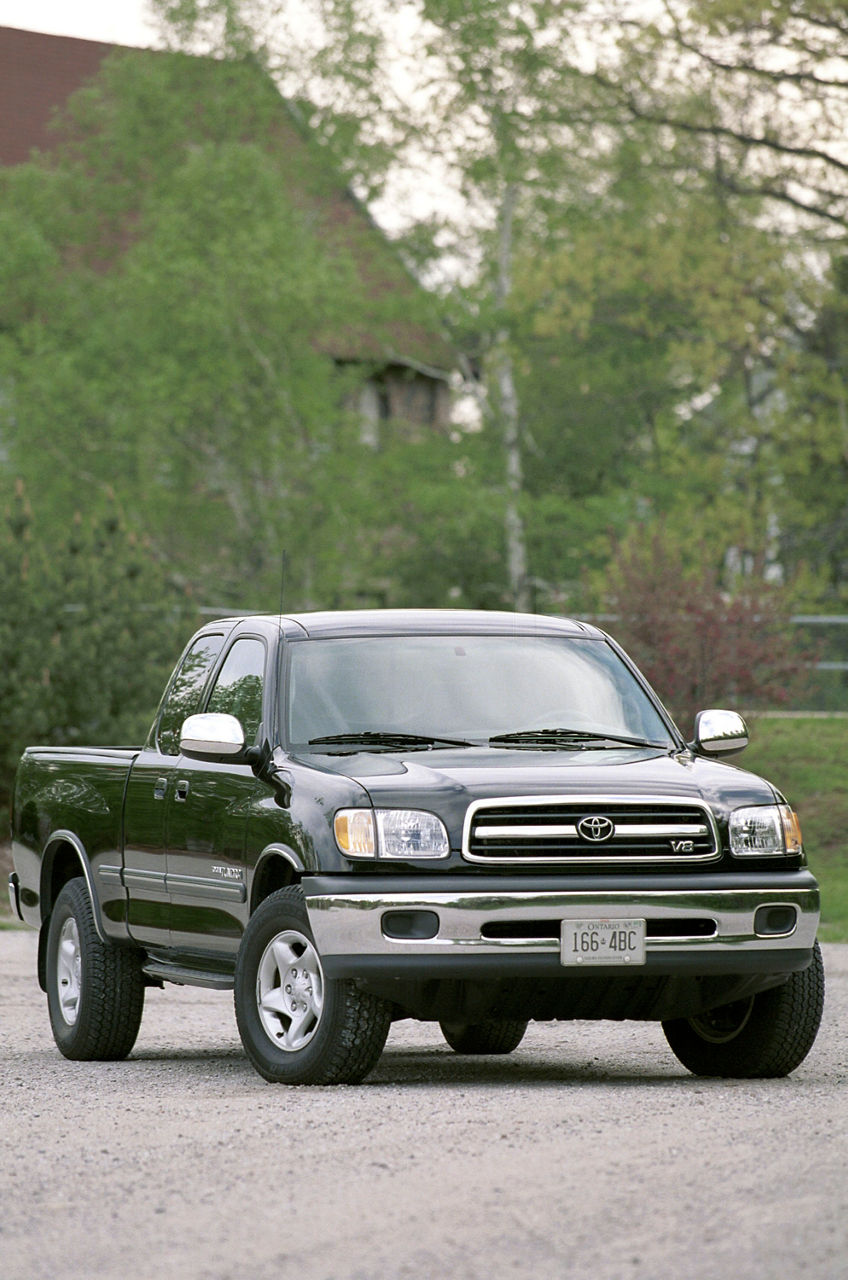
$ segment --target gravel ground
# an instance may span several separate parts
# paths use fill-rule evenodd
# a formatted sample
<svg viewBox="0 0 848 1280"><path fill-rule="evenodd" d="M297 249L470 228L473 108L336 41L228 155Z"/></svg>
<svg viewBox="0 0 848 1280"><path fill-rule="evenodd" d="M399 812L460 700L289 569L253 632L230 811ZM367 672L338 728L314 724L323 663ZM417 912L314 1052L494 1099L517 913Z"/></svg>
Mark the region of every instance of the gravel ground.
<svg viewBox="0 0 848 1280"><path fill-rule="evenodd" d="M65 1062L52 1045L44 999L35 982L35 934L3 930L0 934L0 1275L2 1279L229 1280L399 1280L448 1276L455 1280L558 1276L602 1280L773 1280L778 1277L830 1280L848 1276L848 1052L843 1032L848 1005L848 945L824 948L828 987L824 1025L808 1060L787 1081L714 1083L686 1075L653 1024L564 1023L531 1026L522 1047L508 1059L463 1059L449 1052L434 1026L396 1025L377 1069L361 1087L287 1089L264 1084L241 1052L229 995L190 989L151 990L137 1047L125 1063L86 1064Z"/></svg>

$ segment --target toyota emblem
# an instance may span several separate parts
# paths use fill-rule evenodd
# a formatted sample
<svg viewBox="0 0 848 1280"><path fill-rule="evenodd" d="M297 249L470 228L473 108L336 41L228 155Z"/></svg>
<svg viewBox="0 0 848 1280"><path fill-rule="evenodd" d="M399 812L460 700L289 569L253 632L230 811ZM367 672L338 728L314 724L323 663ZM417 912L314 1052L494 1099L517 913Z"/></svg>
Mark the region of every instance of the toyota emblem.
<svg viewBox="0 0 848 1280"><path fill-rule="evenodd" d="M607 816L590 816L582 819L577 825L577 831L583 839L596 843L607 841L614 835L615 829L613 822Z"/></svg>

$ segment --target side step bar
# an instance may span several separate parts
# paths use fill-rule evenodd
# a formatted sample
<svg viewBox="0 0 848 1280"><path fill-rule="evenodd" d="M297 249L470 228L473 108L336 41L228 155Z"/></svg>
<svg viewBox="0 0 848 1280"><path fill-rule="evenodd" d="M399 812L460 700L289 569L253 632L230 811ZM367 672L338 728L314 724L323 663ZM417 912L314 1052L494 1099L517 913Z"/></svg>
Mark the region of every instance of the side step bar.
<svg viewBox="0 0 848 1280"><path fill-rule="evenodd" d="M181 966L160 961L150 960L143 965L142 971L148 977L178 985L187 985L219 990L232 990L234 986L234 975L199 969L188 966Z"/></svg>

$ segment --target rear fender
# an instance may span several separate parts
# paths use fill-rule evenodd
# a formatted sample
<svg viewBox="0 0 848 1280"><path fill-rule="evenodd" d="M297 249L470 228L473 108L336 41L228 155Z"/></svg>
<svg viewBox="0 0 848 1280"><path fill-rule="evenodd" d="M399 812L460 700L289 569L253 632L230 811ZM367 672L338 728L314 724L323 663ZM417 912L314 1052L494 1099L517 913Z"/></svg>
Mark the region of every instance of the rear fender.
<svg viewBox="0 0 848 1280"><path fill-rule="evenodd" d="M98 935L103 942L107 940L103 930L99 901L95 890L94 879L86 851L82 843L74 833L60 829L51 834L45 846L42 861L40 896L43 933L47 925L57 896L67 881L80 875L84 878L91 903L95 927Z"/></svg>

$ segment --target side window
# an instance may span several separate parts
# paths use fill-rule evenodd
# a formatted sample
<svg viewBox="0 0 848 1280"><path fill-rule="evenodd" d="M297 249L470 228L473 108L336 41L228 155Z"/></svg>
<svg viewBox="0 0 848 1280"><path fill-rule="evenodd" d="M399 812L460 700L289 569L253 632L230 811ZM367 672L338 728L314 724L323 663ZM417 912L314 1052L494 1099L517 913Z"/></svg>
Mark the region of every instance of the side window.
<svg viewBox="0 0 848 1280"><path fill-rule="evenodd" d="M255 638L246 637L236 641L230 650L217 677L208 702L207 711L229 713L237 717L244 728L246 743L255 741L262 718L262 698L265 663L265 645Z"/></svg>
<svg viewBox="0 0 848 1280"><path fill-rule="evenodd" d="M213 634L200 637L188 651L171 688L161 714L158 732L158 745L161 753L178 756L181 725L186 718L198 710L200 698L207 675L223 645L224 635Z"/></svg>

